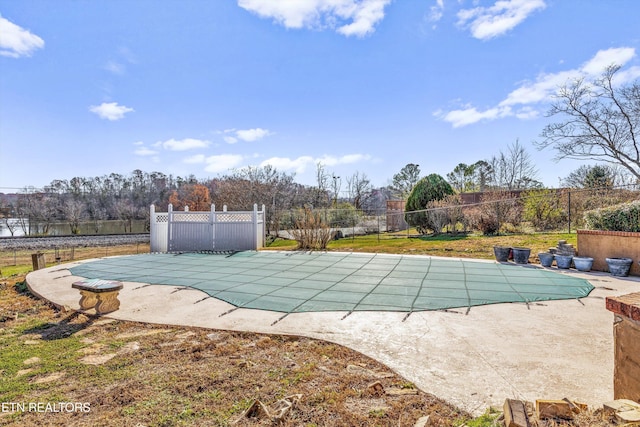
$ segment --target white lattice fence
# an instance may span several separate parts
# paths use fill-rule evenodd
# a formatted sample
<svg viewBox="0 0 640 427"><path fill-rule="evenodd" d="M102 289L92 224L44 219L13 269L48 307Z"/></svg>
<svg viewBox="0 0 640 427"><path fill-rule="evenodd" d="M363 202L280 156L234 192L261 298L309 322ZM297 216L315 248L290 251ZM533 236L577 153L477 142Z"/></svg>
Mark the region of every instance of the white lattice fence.
<svg viewBox="0 0 640 427"><path fill-rule="evenodd" d="M255 250L264 246L265 224L265 206L259 212L256 204L253 211L236 211L228 212L225 205L222 211L216 212L214 204L209 212L173 211L171 204L167 213L156 213L153 204L151 210L151 252L227 251L232 250Z"/></svg>

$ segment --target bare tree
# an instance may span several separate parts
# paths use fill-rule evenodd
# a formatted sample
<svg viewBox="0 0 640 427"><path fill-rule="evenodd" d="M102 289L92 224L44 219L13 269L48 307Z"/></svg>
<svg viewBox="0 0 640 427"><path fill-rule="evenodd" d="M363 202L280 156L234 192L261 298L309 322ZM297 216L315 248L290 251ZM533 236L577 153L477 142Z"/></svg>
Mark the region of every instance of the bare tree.
<svg viewBox="0 0 640 427"><path fill-rule="evenodd" d="M130 201L125 199L121 199L115 203L115 207L119 220L121 220L125 233L132 231L133 220L144 214L140 212L138 208Z"/></svg>
<svg viewBox="0 0 640 427"><path fill-rule="evenodd" d="M513 144L509 145L506 152L501 151L498 156L494 156L487 162L492 172L493 181L493 185L498 188L513 190L514 189L525 189L538 187L541 185L537 178L537 170L529 154L517 139Z"/></svg>
<svg viewBox="0 0 640 427"><path fill-rule="evenodd" d="M561 115L566 120L547 125L541 134L544 139L536 144L539 148L553 147L557 153L556 159L568 158L577 159L587 159L621 165L640 180L640 85L637 80L629 85L618 84L623 77L617 74L621 66L613 65L606 68L601 77L592 82L588 82L583 78L561 88L556 95L556 99L547 116Z"/></svg>
<svg viewBox="0 0 640 427"><path fill-rule="evenodd" d="M32 187L28 187L20 194L16 206L16 212L18 217L19 225L22 229L25 235L46 235L49 233L51 224L56 218L58 211L57 198L53 195L43 192Z"/></svg>
<svg viewBox="0 0 640 427"><path fill-rule="evenodd" d="M80 223L87 217L87 212L85 204L81 201L69 198L63 202L61 209L64 219L66 220L70 227L71 234L79 234Z"/></svg>
<svg viewBox="0 0 640 427"><path fill-rule="evenodd" d="M0 197L0 209L2 212L0 215L0 219L9 232L12 237L15 233L19 227L19 223L13 216L15 212L15 208L13 203L6 201L4 198Z"/></svg>
<svg viewBox="0 0 640 427"><path fill-rule="evenodd" d="M279 230L281 217L285 211L295 206L307 203L314 203L318 195L317 189L312 190L294 182L294 175L279 171L270 165L260 167L247 167L233 171L232 173L221 178L210 181L209 185L213 200L218 205L227 204L231 210L251 210L254 204L267 206L267 224L269 232L275 232Z"/></svg>
<svg viewBox="0 0 640 427"><path fill-rule="evenodd" d="M370 192L372 188L370 181L367 176L363 172L362 174L356 171L352 176L347 178L347 186L350 200L353 205L356 209L361 209L364 196Z"/></svg>
<svg viewBox="0 0 640 427"><path fill-rule="evenodd" d="M324 166L320 161L316 165L316 178L317 184L316 191L316 195L314 199L314 207L320 207L327 206L328 204L329 175L327 173Z"/></svg>

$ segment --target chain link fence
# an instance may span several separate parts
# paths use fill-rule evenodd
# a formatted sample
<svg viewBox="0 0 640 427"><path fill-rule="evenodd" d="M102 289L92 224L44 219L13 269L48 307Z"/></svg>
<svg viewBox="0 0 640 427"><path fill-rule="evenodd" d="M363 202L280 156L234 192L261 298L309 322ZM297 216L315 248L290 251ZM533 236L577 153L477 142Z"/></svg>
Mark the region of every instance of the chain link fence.
<svg viewBox="0 0 640 427"><path fill-rule="evenodd" d="M570 189L538 189L526 191L514 191L502 190L486 192L475 198L475 203L464 203L459 195L441 201L433 202L425 210L405 212L396 208L371 210L341 209L300 209L275 212L270 229L271 237L294 238L294 230L301 228L305 217L312 213L317 220L313 223L330 230L333 238L351 238L355 236L376 234L381 238L392 238L425 234L458 233L475 233L488 235L545 232L571 233L586 226L587 213L634 201L640 200L640 186L625 186L612 188ZM617 219L622 227L639 220L628 216L637 215L637 211L630 209L628 214Z"/></svg>

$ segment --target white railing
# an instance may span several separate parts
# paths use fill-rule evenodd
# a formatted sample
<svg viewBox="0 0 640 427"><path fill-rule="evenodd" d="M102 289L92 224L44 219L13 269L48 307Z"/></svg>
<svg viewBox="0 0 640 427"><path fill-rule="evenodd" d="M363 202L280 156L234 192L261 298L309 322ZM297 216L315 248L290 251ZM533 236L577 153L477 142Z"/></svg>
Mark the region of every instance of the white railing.
<svg viewBox="0 0 640 427"><path fill-rule="evenodd" d="M255 204L253 211L227 211L226 204L221 211L215 211L215 205L211 205L211 210L202 212L190 212L187 207L184 211L173 211L173 207L169 203L168 212L156 213L154 204L150 208L150 240L151 252L181 252L204 251L256 250L264 246L265 230L265 205L260 212Z"/></svg>

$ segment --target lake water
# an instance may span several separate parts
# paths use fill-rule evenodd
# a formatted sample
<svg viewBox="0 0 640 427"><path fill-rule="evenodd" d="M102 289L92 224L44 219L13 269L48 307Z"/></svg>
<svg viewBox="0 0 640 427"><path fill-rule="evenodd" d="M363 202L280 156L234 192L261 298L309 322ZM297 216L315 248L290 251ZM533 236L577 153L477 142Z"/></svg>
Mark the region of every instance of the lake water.
<svg viewBox="0 0 640 427"><path fill-rule="evenodd" d="M124 221L116 220L110 220L106 221L98 221L97 224L93 221L80 224L80 234L86 235L103 234L121 234L125 233ZM57 222L50 225L48 235L54 236L59 235L71 235L71 230L69 224L62 222ZM134 220L132 223L132 228L131 232L136 233L142 233L147 232L145 220ZM14 218L9 218L10 224L15 224L14 236L24 236L25 234L22 228L19 224L19 220ZM3 219L0 223L0 237L7 237L12 236ZM96 233L96 227L98 231ZM127 227L127 233L129 232Z"/></svg>

